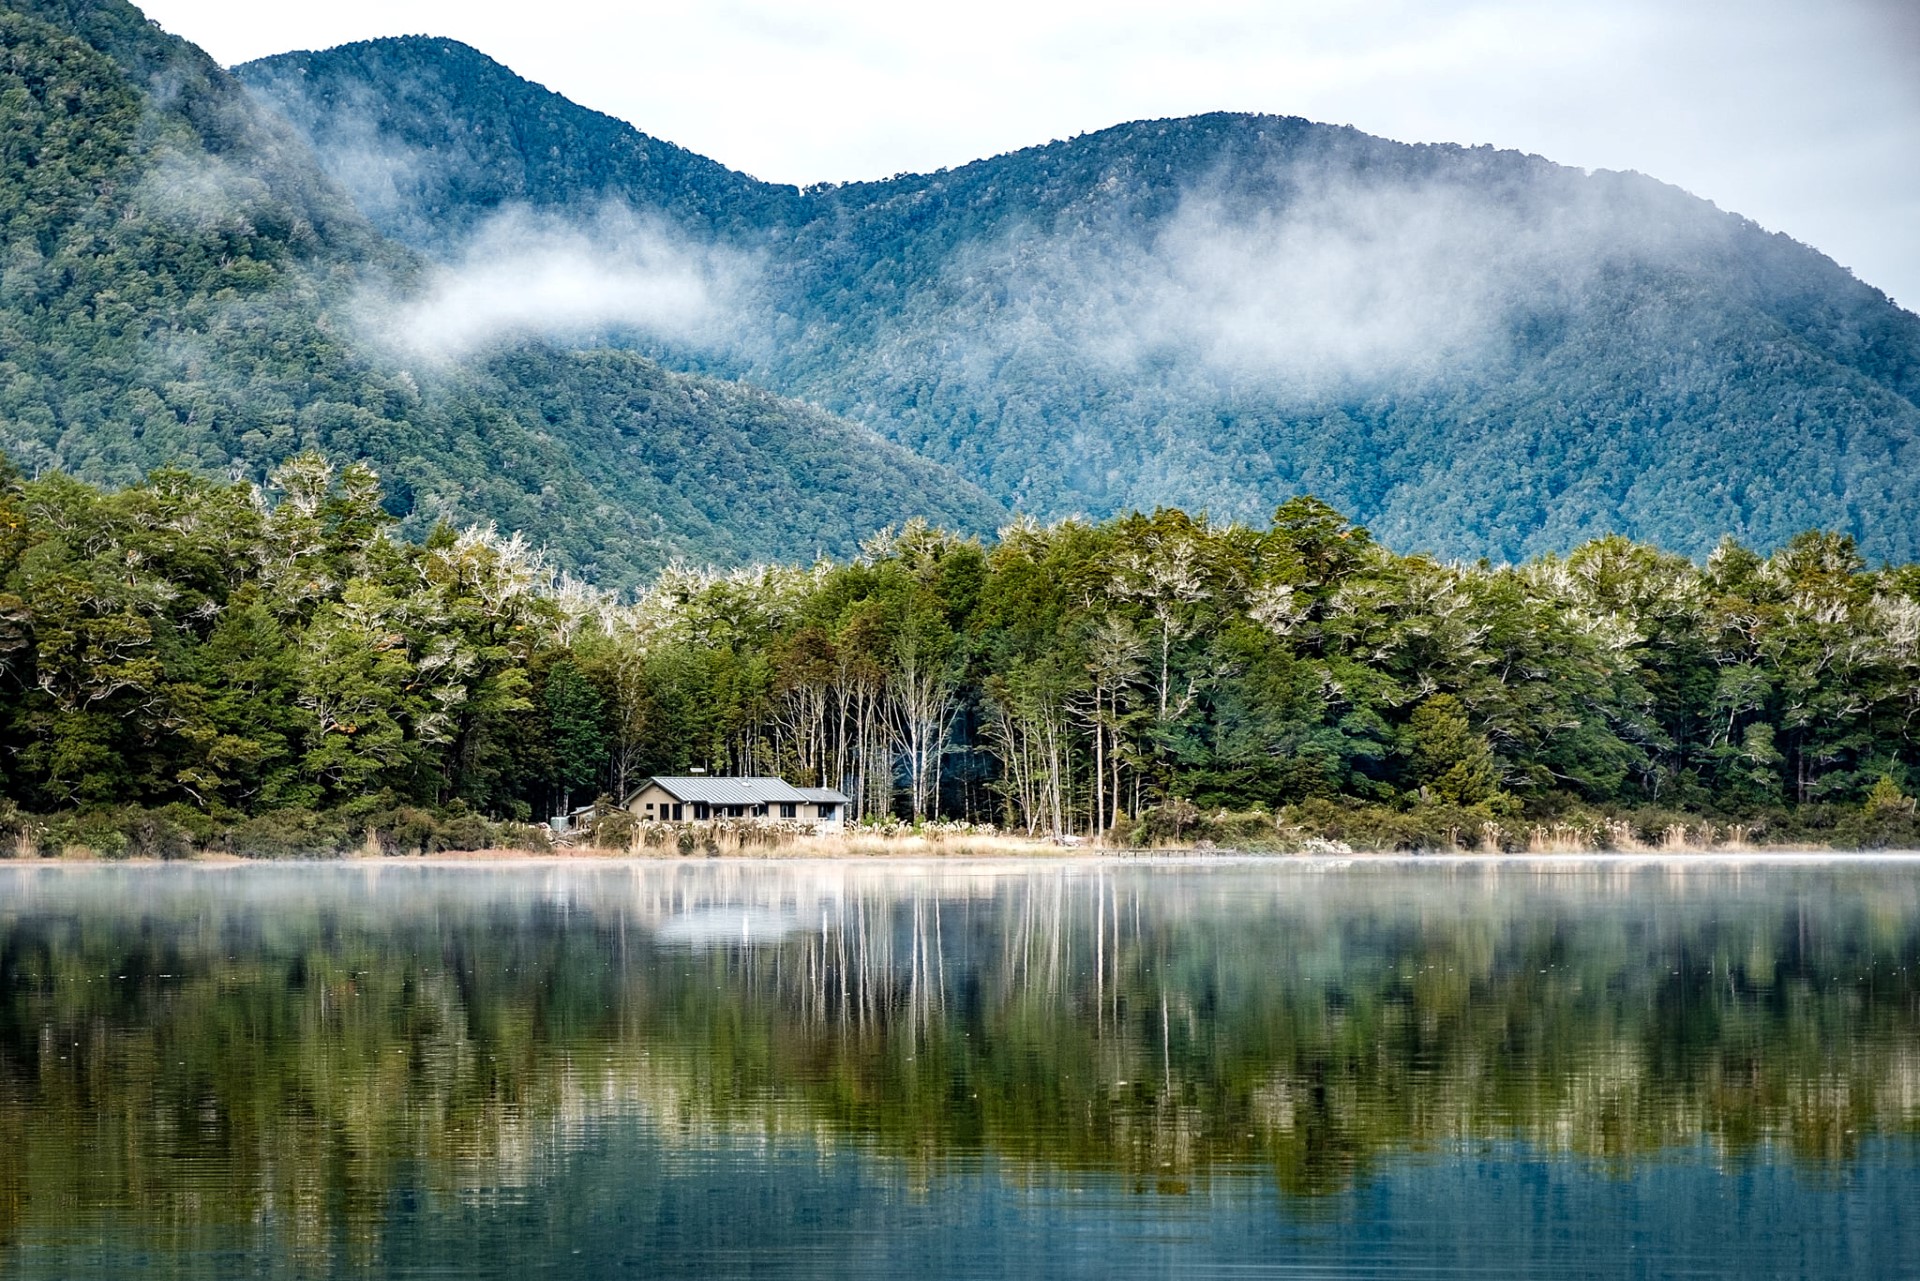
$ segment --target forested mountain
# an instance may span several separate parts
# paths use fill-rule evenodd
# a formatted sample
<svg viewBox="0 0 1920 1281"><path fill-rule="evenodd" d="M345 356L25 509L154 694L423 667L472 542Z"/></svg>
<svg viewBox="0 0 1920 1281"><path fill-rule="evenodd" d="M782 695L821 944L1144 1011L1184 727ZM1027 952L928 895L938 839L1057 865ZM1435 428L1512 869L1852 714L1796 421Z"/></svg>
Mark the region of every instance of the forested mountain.
<svg viewBox="0 0 1920 1281"><path fill-rule="evenodd" d="M1516 559L1616 530L1699 557L1726 532L1770 547L1815 524L1854 533L1871 556L1920 555L1920 320L1813 250L1638 174L1588 173L1492 148L1406 145L1300 119L1225 114L1126 125L933 174L799 190L755 182L557 97L454 41L409 37L265 59L237 73L308 136L322 162L382 228L450 261L501 211L592 224L611 204L667 231L685 253L723 249L748 265L726 332L693 343L638 330L629 341L678 363L742 376L844 413L973 478L1006 503L1043 516L1176 505L1257 520L1290 494L1311 491L1348 510L1393 546Z"/></svg>
<svg viewBox="0 0 1920 1281"><path fill-rule="evenodd" d="M163 463L249 480L305 447L374 463L386 477L389 510L417 537L439 522L493 521L535 533L570 567L607 584L633 584L677 556L728 564L849 552L870 532L918 512L965 529L992 529L1003 513L965 481L847 422L759 391L670 371L634 351L574 351L527 340L468 357L424 352L385 339L380 317L415 305L431 282L419 257L372 227L292 132L199 50L160 31L119 0L14 0L0 11L0 448L31 473L64 468L93 481L128 484Z"/></svg>

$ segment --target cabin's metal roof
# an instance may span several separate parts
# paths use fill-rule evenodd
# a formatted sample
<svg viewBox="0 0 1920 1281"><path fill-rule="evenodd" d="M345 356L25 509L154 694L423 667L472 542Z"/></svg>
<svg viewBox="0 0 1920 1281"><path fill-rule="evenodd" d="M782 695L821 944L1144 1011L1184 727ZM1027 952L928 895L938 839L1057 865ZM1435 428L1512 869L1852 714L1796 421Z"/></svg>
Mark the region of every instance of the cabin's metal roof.
<svg viewBox="0 0 1920 1281"><path fill-rule="evenodd" d="M800 790L778 778L770 777L750 777L736 780L749 792L757 797L760 802L797 802L804 799Z"/></svg>
<svg viewBox="0 0 1920 1281"><path fill-rule="evenodd" d="M850 802L850 798L836 790L828 788L796 788L806 802L813 803L825 802L845 804Z"/></svg>
<svg viewBox="0 0 1920 1281"><path fill-rule="evenodd" d="M778 778L754 777L689 776L685 777L655 777L642 784L636 792L656 784L677 800L689 803L754 806L770 803L793 803L807 800L799 791Z"/></svg>

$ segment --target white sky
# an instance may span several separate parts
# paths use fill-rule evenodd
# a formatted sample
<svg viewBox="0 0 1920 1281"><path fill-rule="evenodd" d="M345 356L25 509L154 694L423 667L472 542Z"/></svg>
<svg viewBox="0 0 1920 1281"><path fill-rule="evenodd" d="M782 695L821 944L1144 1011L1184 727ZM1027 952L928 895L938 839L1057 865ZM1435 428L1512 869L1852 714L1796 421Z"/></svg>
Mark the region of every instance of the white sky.
<svg viewBox="0 0 1920 1281"><path fill-rule="evenodd" d="M1642 170L1816 246L1911 309L1920 308L1920 0L1053 0L977 0L964 6L903 4L896 0L547 0L533 8L471 0L328 0L323 4L220 0L146 0L148 14L229 64L277 52L413 32L458 38L565 96L764 179L796 183L867 178L947 166L1133 119L1228 109L1300 115L1407 141L1489 142L1581 166Z"/></svg>

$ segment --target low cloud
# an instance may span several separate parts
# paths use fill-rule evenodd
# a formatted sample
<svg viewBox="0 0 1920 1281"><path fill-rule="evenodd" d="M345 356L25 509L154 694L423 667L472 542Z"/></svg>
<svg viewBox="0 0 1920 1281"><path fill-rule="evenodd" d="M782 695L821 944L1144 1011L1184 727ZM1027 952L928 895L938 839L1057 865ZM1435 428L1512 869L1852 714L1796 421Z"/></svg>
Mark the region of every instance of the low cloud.
<svg viewBox="0 0 1920 1281"><path fill-rule="evenodd" d="M136 205L149 216L184 232L203 234L231 224L275 203L275 194L262 177L213 156L163 149L157 154L135 192Z"/></svg>
<svg viewBox="0 0 1920 1281"><path fill-rule="evenodd" d="M576 343L626 334L681 344L708 346L724 343L752 268L742 256L687 241L660 225L615 205L584 221L536 214L520 207L505 210L484 223L447 264L432 268L417 291L401 300L386 294L362 298L362 310L375 334L415 356L439 360L456 359L504 342L536 337Z"/></svg>
<svg viewBox="0 0 1920 1281"><path fill-rule="evenodd" d="M1260 385L1272 392L1316 396L1340 386L1390 382L1399 388L1503 358L1528 319L1578 307L1595 275L1629 262L1643 268L1695 256L1725 242L1729 219L1672 189L1633 175L1588 175L1545 167L1514 183L1315 173L1280 174L1274 183L1206 186L1192 191L1155 231L1118 243L1105 230L1011 237L957 265L958 272L1010 301L973 341L1008 352L1049 340L1108 367Z"/></svg>
<svg viewBox="0 0 1920 1281"><path fill-rule="evenodd" d="M1457 199L1435 199L1436 193L1339 187L1323 190L1280 211L1238 209L1223 200L1203 198L1185 202L1147 258L1146 307L1133 316L1132 332L1148 348L1189 349L1223 373L1301 384L1426 374L1477 356L1494 337L1507 277L1492 241L1516 228L1488 228Z"/></svg>

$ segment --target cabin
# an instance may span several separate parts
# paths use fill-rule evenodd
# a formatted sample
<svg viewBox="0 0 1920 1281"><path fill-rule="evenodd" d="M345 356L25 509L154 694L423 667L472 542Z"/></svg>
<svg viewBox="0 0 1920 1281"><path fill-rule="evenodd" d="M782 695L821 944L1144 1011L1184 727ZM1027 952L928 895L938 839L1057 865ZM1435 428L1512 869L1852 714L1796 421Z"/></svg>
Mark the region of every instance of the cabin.
<svg viewBox="0 0 1920 1281"><path fill-rule="evenodd" d="M702 823L725 819L798 822L823 831L842 831L849 798L835 789L795 787L778 778L700 775L683 777L654 777L646 780L626 799L625 808L639 818L651 821Z"/></svg>

